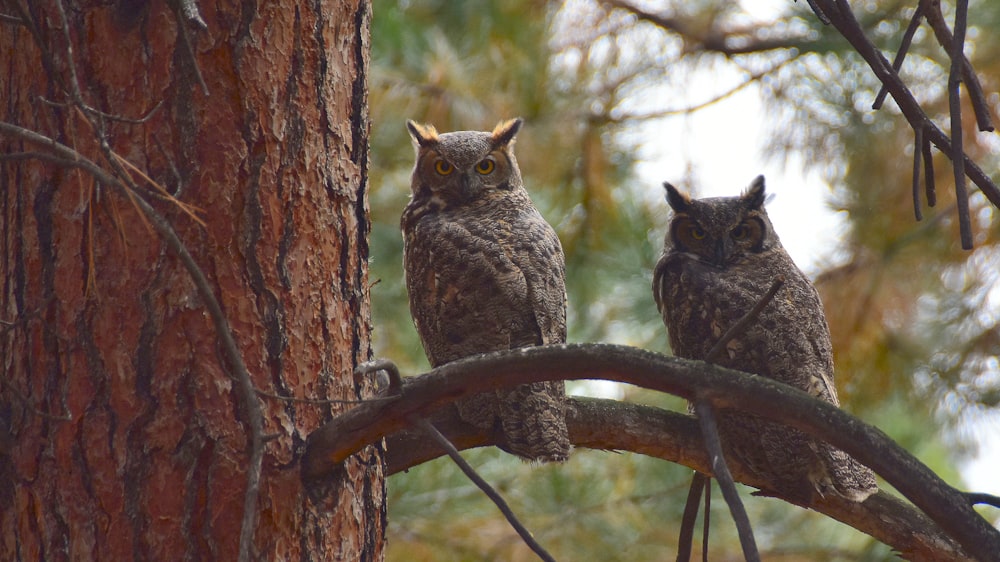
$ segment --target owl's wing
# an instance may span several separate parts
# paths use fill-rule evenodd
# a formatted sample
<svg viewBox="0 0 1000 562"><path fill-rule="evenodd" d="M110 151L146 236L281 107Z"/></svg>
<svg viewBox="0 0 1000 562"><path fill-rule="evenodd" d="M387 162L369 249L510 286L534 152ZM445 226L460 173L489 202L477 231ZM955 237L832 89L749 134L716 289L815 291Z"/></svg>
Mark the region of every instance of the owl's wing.
<svg viewBox="0 0 1000 562"><path fill-rule="evenodd" d="M456 222L422 221L407 235L405 254L410 305L415 324L431 363L435 366L470 355L538 343L537 329L532 315L527 282L520 268L493 235Z"/></svg>
<svg viewBox="0 0 1000 562"><path fill-rule="evenodd" d="M514 251L511 257L523 275L527 286L528 296L538 329L539 344L565 343L567 334L566 319L567 300L565 282L565 259L556 231L536 212L528 219L515 227L522 230L521 234L515 237Z"/></svg>
<svg viewBox="0 0 1000 562"><path fill-rule="evenodd" d="M770 306L778 307L776 318L798 318L797 322L777 323L770 334L774 343L771 350L772 357L765 368L772 370L771 377L797 387L815 397L839 406L839 402L834 381L833 353L829 331L818 292L801 272L797 268L787 270L785 283Z"/></svg>

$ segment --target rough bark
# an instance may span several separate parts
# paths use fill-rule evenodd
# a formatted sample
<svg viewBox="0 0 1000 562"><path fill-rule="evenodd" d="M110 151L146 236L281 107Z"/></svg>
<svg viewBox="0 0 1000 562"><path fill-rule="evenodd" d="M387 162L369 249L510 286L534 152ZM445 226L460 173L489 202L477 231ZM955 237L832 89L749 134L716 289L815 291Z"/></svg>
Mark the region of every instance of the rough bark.
<svg viewBox="0 0 1000 562"><path fill-rule="evenodd" d="M284 397L355 399L372 393L352 381L351 369L369 356L367 172L369 123L366 80L370 7L364 0L271 3L198 1L207 30L174 14L172 2L63 2L72 50L67 48L58 0L0 0L0 10L25 22L0 22L0 120L49 136L114 171L97 139L102 127L110 148L184 203L197 207L201 225L136 172L130 173L154 207L170 221L213 287L257 390ZM80 171L14 153L45 152L45 148L0 132L0 271L2 275L0 353L5 373L0 388L0 559L89 560L236 560L243 517L250 446L248 415L212 322L187 271L133 203ZM302 488L298 466L306 436L343 407L259 397L267 440L253 534L254 559L381 560L385 520L383 460L380 446L367 446L347 462L345 471L309 490ZM139 119L161 104L148 120L137 123L97 117L71 105L76 80L82 102L104 113Z"/></svg>

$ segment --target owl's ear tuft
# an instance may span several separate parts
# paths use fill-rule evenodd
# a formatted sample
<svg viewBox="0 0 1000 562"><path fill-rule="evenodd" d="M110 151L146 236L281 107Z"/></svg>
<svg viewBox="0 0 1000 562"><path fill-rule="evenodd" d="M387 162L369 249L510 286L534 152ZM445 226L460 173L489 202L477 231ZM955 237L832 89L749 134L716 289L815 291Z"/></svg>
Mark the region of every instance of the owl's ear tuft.
<svg viewBox="0 0 1000 562"><path fill-rule="evenodd" d="M523 123L522 118L516 118L502 121L496 125L492 132L492 142L494 149L501 146L513 144L515 136Z"/></svg>
<svg viewBox="0 0 1000 562"><path fill-rule="evenodd" d="M407 120L406 125L413 140L420 146L424 147L436 144L439 142L438 133L433 125L421 125L411 120Z"/></svg>
<svg viewBox="0 0 1000 562"><path fill-rule="evenodd" d="M690 206L691 200L690 196L686 193L681 191L668 182L664 182L663 185L666 191L666 200L672 209L677 212L682 212L687 211Z"/></svg>
<svg viewBox="0 0 1000 562"><path fill-rule="evenodd" d="M763 175L758 175L751 183L747 190L742 194L741 198L749 209L760 209L766 201L765 186L765 180Z"/></svg>

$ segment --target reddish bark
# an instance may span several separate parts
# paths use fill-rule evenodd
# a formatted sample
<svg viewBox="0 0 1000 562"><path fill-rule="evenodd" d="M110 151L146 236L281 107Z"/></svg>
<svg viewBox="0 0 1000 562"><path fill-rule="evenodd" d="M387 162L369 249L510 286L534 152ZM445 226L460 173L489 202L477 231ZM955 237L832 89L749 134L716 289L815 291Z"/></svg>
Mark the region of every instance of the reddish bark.
<svg viewBox="0 0 1000 562"><path fill-rule="evenodd" d="M369 357L367 170L369 124L366 81L370 6L362 0L264 3L198 0L207 31L186 25L195 57L186 49L169 2L64 2L73 46L69 57L56 0L26 3L31 25L0 23L0 120L47 135L111 170L88 123L78 110L41 101L71 102L70 63L75 65L83 101L102 112L136 118L163 104L144 124L104 120L111 148L199 212L203 226L166 199L147 197L170 221L214 287L257 389L283 396L354 399L371 392L352 383L351 368ZM0 395L0 559L93 560L237 559L249 448L247 419L213 325L185 268L130 202L83 172L36 160L0 161L1 320L0 349L4 371ZM372 446L348 461L346 473L319 490L303 490L297 466L307 434L343 408L261 398L266 433L277 436L266 444L253 553L259 559L381 559L385 519L382 451ZM0 155L46 149L0 132ZM4 14L17 14L17 0L0 1ZM207 96L198 83L195 60L207 87Z"/></svg>

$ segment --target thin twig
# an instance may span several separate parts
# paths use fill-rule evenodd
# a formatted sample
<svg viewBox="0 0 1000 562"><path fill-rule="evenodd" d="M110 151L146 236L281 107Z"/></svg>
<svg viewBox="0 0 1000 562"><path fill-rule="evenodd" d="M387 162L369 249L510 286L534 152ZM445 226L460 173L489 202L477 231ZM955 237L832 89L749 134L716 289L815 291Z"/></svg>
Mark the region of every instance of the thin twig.
<svg viewBox="0 0 1000 562"><path fill-rule="evenodd" d="M779 289L783 286L785 279L783 275L778 275L767 290L750 310L727 330L713 346L706 355L704 359L707 362L714 363L724 350L728 343L737 335L744 331L748 325L755 321L764 308L770 303Z"/></svg>
<svg viewBox="0 0 1000 562"><path fill-rule="evenodd" d="M522 539L543 561L555 562L554 558L537 542L528 530L517 518L502 496L469 465L450 441L446 438L429 422L423 418L412 418L413 423L419 427L436 441L469 479L473 481L493 502Z"/></svg>
<svg viewBox="0 0 1000 562"><path fill-rule="evenodd" d="M65 414L54 414L43 411L36 407L27 396L23 393L9 380L5 378L0 378L0 387L5 387L23 406L27 412L47 420L67 422L73 420L72 412L67 409Z"/></svg>
<svg viewBox="0 0 1000 562"><path fill-rule="evenodd" d="M901 68L904 60L916 31L918 29L923 17L923 3L918 3L902 39L901 44L892 64L892 67L897 74ZM888 93L887 86L883 83L873 103L872 107L875 111L881 108Z"/></svg>
<svg viewBox="0 0 1000 562"><path fill-rule="evenodd" d="M152 137L157 148L159 150L176 182L176 187L170 195L175 199L179 199L183 191L184 185L184 180L174 160L166 150L159 138L159 136L154 132Z"/></svg>
<svg viewBox="0 0 1000 562"><path fill-rule="evenodd" d="M985 132L993 131L991 112L979 79L971 63L963 54L962 59L962 74L974 112L979 130ZM949 53L953 53L954 38L942 13L939 0L920 0L920 4L926 14L926 18L939 44Z"/></svg>
<svg viewBox="0 0 1000 562"><path fill-rule="evenodd" d="M693 531L698 509L698 499L692 499L696 494L696 490L705 489L706 502L710 502L711 482L711 477L696 472L693 477L689 491L688 502L685 507L678 543L678 562L689 560L691 548L693 541ZM713 364L734 337L744 331L748 325L755 321L764 308L769 304L784 283L784 276L779 275L768 289L748 312L727 329L706 355L704 360ZM703 557L707 552L709 529L709 514L706 507L703 525ZM752 542L752 532L747 521L746 532L750 533ZM730 505L735 520L736 513ZM730 497L726 497L728 503Z"/></svg>
<svg viewBox="0 0 1000 562"><path fill-rule="evenodd" d="M688 562L690 559L693 541L693 534L702 494L705 489L705 483L708 477L697 471L692 476L692 480L685 505L680 528L678 541L677 562Z"/></svg>
<svg viewBox="0 0 1000 562"><path fill-rule="evenodd" d="M920 183L922 167L922 158L924 142L923 137L923 128L919 127L914 130L913 160L912 181L912 195L915 220L922 221L922 214L920 202Z"/></svg>
<svg viewBox="0 0 1000 562"><path fill-rule="evenodd" d="M1000 508L1000 497L985 493L968 492L965 494L971 506L979 504L989 505Z"/></svg>
<svg viewBox="0 0 1000 562"><path fill-rule="evenodd" d="M801 57L801 53L796 54L778 63L764 71L750 72L744 81L717 95L690 106L678 108L671 108L640 113L623 114L616 116L600 117L600 122L618 124L630 121L641 121L680 115L688 115L699 111L729 98L758 82L763 78L777 71Z"/></svg>
<svg viewBox="0 0 1000 562"><path fill-rule="evenodd" d="M714 476L717 481L729 508L737 529L744 557L749 562L760 562L760 557L755 541L749 519L735 486L735 483L726 463L724 456L713 409L710 400L706 398L699 398L694 401L694 406L706 447L709 453Z"/></svg>
<svg viewBox="0 0 1000 562"><path fill-rule="evenodd" d="M187 21L194 24L203 30L207 30L209 28L200 13L195 0L179 0L181 11Z"/></svg>
<svg viewBox="0 0 1000 562"><path fill-rule="evenodd" d="M921 149L923 153L924 171L924 182L926 202L929 207L935 207L937 202L936 197L935 178L932 149L930 141L924 136ZM921 127L921 135L924 129Z"/></svg>
<svg viewBox="0 0 1000 562"><path fill-rule="evenodd" d="M47 105L65 108L78 105L80 109L86 112L109 120L130 124L143 124L156 114L163 105L164 101L162 99L140 118L131 118L114 114L107 113L82 103L78 104L77 103L57 102L46 98L42 96L37 96L38 100Z"/></svg>
<svg viewBox="0 0 1000 562"><path fill-rule="evenodd" d="M286 402L316 405L348 404L352 405L385 402L398 398L394 396L381 397L369 399L320 399L302 398L287 396L283 396L259 389L255 389L256 394L262 397Z"/></svg>
<svg viewBox="0 0 1000 562"><path fill-rule="evenodd" d="M355 385L360 384L360 378L382 371L386 372L388 376L388 381L387 396L398 396L402 394L403 381L398 367L393 361L383 358L360 363L353 371L354 381Z"/></svg>
<svg viewBox="0 0 1000 562"><path fill-rule="evenodd" d="M75 102L81 105L84 105L75 66L73 51L73 44L67 17L62 0L56 0L54 2L60 17L62 34L65 42L67 69L70 75L70 81L71 93Z"/></svg>
<svg viewBox="0 0 1000 562"><path fill-rule="evenodd" d="M189 12L190 5L193 0L181 0L181 6L174 6L174 12L177 23L177 27L185 53L192 66L195 78L201 88L203 95L207 97L210 93L199 67L194 48L192 44L185 20L189 18ZM195 5L194 10L202 26L207 29Z"/></svg>
<svg viewBox="0 0 1000 562"><path fill-rule="evenodd" d="M960 88L962 80L962 70L967 22L968 0L957 0L956 7L954 39L950 52L952 61L948 86L951 129L952 158L954 174L957 210L962 248L968 250L973 249L973 242L969 209L968 194L966 187L965 169L962 128Z"/></svg>
<svg viewBox="0 0 1000 562"><path fill-rule="evenodd" d="M704 506L702 546L702 562L708 562L709 540L711 517L711 478L706 476L704 480Z"/></svg>

